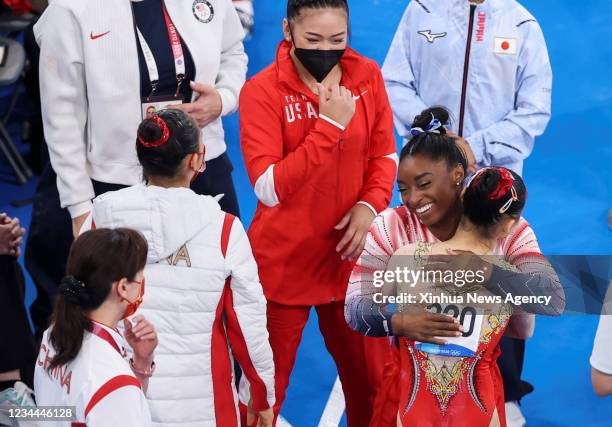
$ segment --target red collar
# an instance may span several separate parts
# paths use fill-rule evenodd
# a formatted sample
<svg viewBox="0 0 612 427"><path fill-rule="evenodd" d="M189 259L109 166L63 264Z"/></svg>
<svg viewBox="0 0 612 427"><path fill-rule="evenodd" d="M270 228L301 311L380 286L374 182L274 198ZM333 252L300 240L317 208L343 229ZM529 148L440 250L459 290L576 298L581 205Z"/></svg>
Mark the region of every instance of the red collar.
<svg viewBox="0 0 612 427"><path fill-rule="evenodd" d="M98 322L92 321L92 328L91 333L96 336L110 344L123 358L126 354L125 349L119 347L117 341L107 329L104 325L99 324ZM118 331L115 332L119 333Z"/></svg>

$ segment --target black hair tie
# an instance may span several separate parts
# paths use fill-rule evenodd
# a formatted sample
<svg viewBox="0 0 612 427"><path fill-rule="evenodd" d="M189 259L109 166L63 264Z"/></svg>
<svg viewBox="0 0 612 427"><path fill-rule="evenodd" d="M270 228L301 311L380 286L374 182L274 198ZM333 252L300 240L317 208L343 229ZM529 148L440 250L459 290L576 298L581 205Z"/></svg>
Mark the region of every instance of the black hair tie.
<svg viewBox="0 0 612 427"><path fill-rule="evenodd" d="M73 304L81 306L85 306L89 301L89 297L85 283L77 279L73 276L65 276L61 281L60 285L58 289L67 301Z"/></svg>

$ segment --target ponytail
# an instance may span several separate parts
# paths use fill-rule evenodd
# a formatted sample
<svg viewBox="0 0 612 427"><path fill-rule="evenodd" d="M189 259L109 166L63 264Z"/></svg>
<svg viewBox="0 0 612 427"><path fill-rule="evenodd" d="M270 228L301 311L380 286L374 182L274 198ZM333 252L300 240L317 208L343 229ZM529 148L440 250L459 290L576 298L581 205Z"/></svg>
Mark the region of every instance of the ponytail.
<svg viewBox="0 0 612 427"><path fill-rule="evenodd" d="M147 242L141 234L133 230L121 229L98 229L84 233L72 244L67 265L67 275L60 284L51 320L49 341L55 352L54 356L47 368L51 371L70 362L76 358L82 346L85 331L91 331L92 324L88 317L90 312L100 307L108 298L114 282L126 278L132 281L138 272L144 269L146 262L148 249Z"/></svg>
<svg viewBox="0 0 612 427"><path fill-rule="evenodd" d="M60 287L51 321L53 326L50 332L49 340L56 353L47 368L49 372L75 359L81 348L85 330L90 331L92 326L90 321L84 312L84 306L89 302L89 297L85 289L84 283L71 276L66 276L62 281Z"/></svg>

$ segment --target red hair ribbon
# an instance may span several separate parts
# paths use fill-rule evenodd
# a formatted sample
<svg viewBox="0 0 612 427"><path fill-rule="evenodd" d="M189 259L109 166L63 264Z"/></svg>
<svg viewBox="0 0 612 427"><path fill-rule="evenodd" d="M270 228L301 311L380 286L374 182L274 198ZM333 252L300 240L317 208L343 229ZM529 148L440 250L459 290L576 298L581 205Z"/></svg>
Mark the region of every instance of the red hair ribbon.
<svg viewBox="0 0 612 427"><path fill-rule="evenodd" d="M514 182L514 178L508 170L504 168L496 168L500 174L500 179L496 187L489 195L489 200L498 200L506 195L513 187Z"/></svg>
<svg viewBox="0 0 612 427"><path fill-rule="evenodd" d="M170 137L170 131L167 125L163 119L157 115L154 115L149 118L153 121L160 127L162 134L160 138L156 140L152 141L146 141L138 134L138 141L144 146L149 148L153 148L158 147L168 142Z"/></svg>

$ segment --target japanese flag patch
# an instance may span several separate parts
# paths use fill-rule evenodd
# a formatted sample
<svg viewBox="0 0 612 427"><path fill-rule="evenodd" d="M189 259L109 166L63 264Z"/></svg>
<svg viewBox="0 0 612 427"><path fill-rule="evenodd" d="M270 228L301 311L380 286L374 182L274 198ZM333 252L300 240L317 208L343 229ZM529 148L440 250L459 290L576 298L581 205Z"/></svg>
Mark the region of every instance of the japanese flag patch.
<svg viewBox="0 0 612 427"><path fill-rule="evenodd" d="M494 53L498 54L507 55L516 55L518 51L518 40L515 38L495 37L494 42Z"/></svg>

